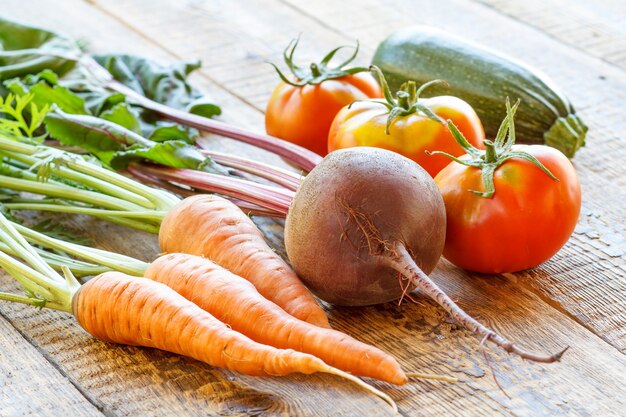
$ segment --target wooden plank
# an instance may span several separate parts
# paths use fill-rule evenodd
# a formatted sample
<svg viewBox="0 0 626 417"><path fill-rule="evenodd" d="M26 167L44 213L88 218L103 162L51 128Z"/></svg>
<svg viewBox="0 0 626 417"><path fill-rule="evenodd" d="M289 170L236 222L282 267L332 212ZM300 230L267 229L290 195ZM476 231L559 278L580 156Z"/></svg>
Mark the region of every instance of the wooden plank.
<svg viewBox="0 0 626 417"><path fill-rule="evenodd" d="M335 390L322 393L316 397L323 402L319 409L319 415L327 415L333 411L329 404L337 403L340 396L349 396L357 400L348 404L337 404L338 410L349 413L356 404L355 412L363 414L375 410L383 416L387 407L376 400L365 398L361 402L357 398L366 396L357 389L332 377L317 376L288 378L284 380L268 378L261 381L215 369L195 361L154 350L118 346L97 341L81 331L72 318L50 313L33 313L32 308L2 308L16 327L33 326L27 333L36 340L54 358L55 364L60 367L96 401L100 404L105 414L118 416L195 415L244 415L248 413L291 414L305 410L298 402L298 392L311 392L322 391L325 385L332 384ZM50 415L76 415L62 412L77 404L60 391L57 396L53 390L34 392L27 387L36 385L31 381L22 380L12 393L13 407L34 402L39 407L37 396L42 395L42 403L57 403L50 406ZM67 338L63 339L58 336L61 329Z"/></svg>
<svg viewBox="0 0 626 417"><path fill-rule="evenodd" d="M337 328L385 349L398 358L405 369L452 374L464 381L454 385L418 382L399 387L375 384L393 396L404 415L461 415L469 410L477 415L567 415L588 413L592 415L617 416L626 404L620 396L609 397L610 387L619 387L626 383L622 370L626 360L621 354L529 293L518 289L510 280L467 275L444 262L433 275L452 297L459 300L469 311L501 332L524 340L529 348L553 351L566 344L573 346L561 363L552 365L529 364L496 351L491 354L499 381L513 400L508 400L496 386L478 348L478 340L467 331L452 323L432 301L419 299L417 304L389 304L361 309L336 308L329 311L333 325ZM192 360L149 349L124 347L96 341L82 331L70 315L36 310L25 306L1 305L1 312L11 323L39 346L63 372L109 415L128 416L217 414L231 412L236 415L255 413L270 415L345 415L385 415L386 407L362 396L358 390L334 378L321 377L265 378L250 378L215 369ZM127 232L114 249L144 257L157 251L154 239L137 232ZM123 234L122 228L84 219L80 227L92 231L98 247L110 245L109 236ZM4 278L2 290L15 290L15 286Z"/></svg>
<svg viewBox="0 0 626 417"><path fill-rule="evenodd" d="M102 415L95 406L86 399L76 387L71 384L65 376L43 357L41 353L19 334L3 317L0 310L0 415L16 417L33 415L54 417L59 415L86 416L98 416Z"/></svg>
<svg viewBox="0 0 626 417"><path fill-rule="evenodd" d="M315 30L317 45L334 39L334 44L326 44L325 49L345 40L330 35L325 31L311 24L310 20L315 20L312 13L310 19L303 19L285 8L275 4L271 11L271 16L263 10L270 10L270 3L265 2L262 7L255 8L255 3L238 4L236 9L230 9L224 5L220 5L219 13L210 13L212 3L200 2L194 4L200 11L190 10L181 6L161 4L150 13L138 13L142 4L100 4L129 25L164 44L167 48L183 57L187 53L195 53L220 56L225 64L218 60L215 65L211 62L206 70L217 81L241 95L249 86L248 78L240 76L231 77L234 68L240 69L251 67L250 72L254 78L254 88L258 88L259 84L264 82L256 72L258 63L258 59L255 54L249 54L247 50L262 50L267 43L280 38L283 27L277 27L271 23L280 19L288 28L295 26L301 29L310 28ZM592 308L596 310L605 308L614 309L618 314L606 314L610 318L606 323L592 322L590 327L615 343L621 343L623 332L621 309L623 305L616 303L603 304L602 297L607 295L606 287L599 289L600 296L595 302L592 297L590 303ZM337 13L337 4L328 5L325 9L311 3L302 4L298 3L300 7L310 7L318 14L314 15L320 20L320 9L326 10L335 17L359 22L359 37L367 33L375 33L368 24L363 25L363 20L354 15L350 4L345 5L346 11ZM572 299L579 298L579 294L574 293L569 289L557 295L565 294L565 296L554 300L548 296L546 290L538 289L540 294L556 305L565 300L565 311L579 315L589 310L589 305L585 304L577 309L578 304L570 305ZM242 46L245 50L220 45L220 39L209 35L216 27L228 37L241 37L248 31L248 37ZM363 8L368 11L369 20L389 22L383 10L378 10L373 6L365 4ZM244 10L241 25L220 24L219 19L220 15L241 16L239 7ZM192 36L184 27L194 27L193 36L207 40L201 43L203 50L197 51L197 44L190 45L180 40ZM559 272L565 274L572 269L572 265L567 262ZM345 28L344 21L333 23L327 26ZM582 274L576 270L571 280L579 281ZM622 273L618 270L613 276L618 283ZM269 94L272 84L268 83L265 95ZM607 217L591 215L587 218L595 219ZM271 54L277 56L281 50L277 49ZM261 109L263 101L255 105ZM605 266L606 270L611 274L610 266ZM567 259L567 253L560 255ZM199 27L207 27L203 32ZM201 20L204 26L198 25ZM174 20L169 16L177 16ZM225 55L231 57L227 61ZM583 241L583 246L589 246ZM251 16L258 17L253 20ZM618 264L623 268L623 263ZM592 185L596 181L590 181Z"/></svg>
<svg viewBox="0 0 626 417"><path fill-rule="evenodd" d="M147 7L145 2L106 1L97 4L147 37L154 39L180 57L201 56L206 63L203 72L238 95L250 94L256 107L262 109L277 79L262 60L278 61L283 45L298 31L304 31L302 58L304 62L336 46L359 38L363 46L362 59L369 60L374 48L393 28L422 23L438 26L505 52L538 67L551 75L572 99L590 127L589 144L574 160L583 188L583 212L576 232L566 247L551 261L529 273L519 273L511 276L621 350L626 349L626 332L622 278L626 273L626 254L624 212L621 202L626 201L626 167L620 160L626 156L620 138L626 124L618 108L626 99L626 74L611 66L570 49L524 25L517 24L493 11L468 1L426 2L416 9L410 1L396 2L361 1L357 7L351 3L324 0L306 2L246 1L219 3L199 1L188 7L185 3L149 2L157 7ZM186 42L192 36L202 42ZM536 54L539 47L544 53Z"/></svg>
<svg viewBox="0 0 626 417"><path fill-rule="evenodd" d="M580 0L553 0L549 2L538 0L523 1L499 0L476 0L486 5L517 20L533 26L566 44L621 68L626 70L626 27L624 23L626 19L626 8L623 0L604 0L600 2L591 2Z"/></svg>
<svg viewBox="0 0 626 417"><path fill-rule="evenodd" d="M315 22L305 19L290 8L270 0L232 2L196 1L192 3L180 2L155 2L160 7L154 7L148 12L144 12L145 2L103 1L94 1L95 5L149 38L178 57L199 57L204 63L203 73L239 97L246 97L246 101L260 111L264 111L267 100L278 79L269 62L282 65L282 52L289 42L302 32L302 38L296 55L298 60L305 63L320 59L339 42L346 43L330 31L320 30ZM366 56L362 56L355 64L364 64ZM203 40L190 42L190 38Z"/></svg>
<svg viewBox="0 0 626 417"><path fill-rule="evenodd" d="M391 304L364 309L330 309L333 322L338 328L386 349L396 356L407 369L458 374L464 382L456 385L414 383L398 389L378 384L395 397L404 415L447 415L451 414L502 415L619 415L625 404L623 399L612 391L624 385L624 357L598 338L552 308L535 295L522 289L512 281L496 277L469 276L443 262L434 276L469 311L504 333L526 341L530 348L553 350L565 344L574 346L562 362L553 366L530 364L497 353L494 361L500 381L513 399L509 400L500 392L490 377L477 349L478 341L467 332L446 321L446 315L430 301L422 300L416 305L409 304L398 307ZM83 387L105 405L104 412L114 415L180 415L233 414L380 415L386 410L378 401L361 396L349 386L326 378L253 379L236 376L188 360L152 350L116 347L96 342L81 333L71 318L54 313L30 314L31 310L17 306L8 308L6 313L13 325L33 338ZM103 223L81 219L75 223L96 237L95 244L148 258L156 249L154 238L110 226L104 228ZM74 29L96 37L90 30L99 25L126 42L134 37L127 29L110 21L79 3L68 6L69 10L57 12L43 3L37 9L44 15L66 25L69 18ZM198 27L188 23L177 37L188 41L193 36L194 44L209 44ZM145 14L168 5L152 3L139 11ZM54 336L68 326L74 336L64 339ZM251 17L244 27L231 20L231 25L243 31L255 22ZM144 53L149 53L150 47L137 40ZM250 7L249 16L263 15ZM233 2L223 2L219 7L226 7ZM113 245L108 239L117 236ZM206 26L212 26L205 15ZM243 39L252 43L253 37Z"/></svg>
<svg viewBox="0 0 626 417"><path fill-rule="evenodd" d="M103 14L101 19L93 19L88 26L75 24L67 25L68 19L81 20L80 13L92 8L78 0L74 0L57 4L56 12L48 11L51 6L47 5L40 7L47 12L34 12L35 8L27 7L18 0L7 0L5 16L62 32L74 38L87 41L90 50L97 52L116 52L140 55L167 63L181 58L160 47L154 39L128 29L123 24L116 22L116 30L111 30L112 19ZM244 127L261 129L263 125L263 114L235 95L226 90L204 73L196 72L191 77L194 84L219 104L223 112L221 119ZM240 155L252 157L270 163L286 166L280 158L257 148L232 140L211 135L204 135L209 146L219 148L225 151L236 150ZM198 59L197 55L188 59Z"/></svg>

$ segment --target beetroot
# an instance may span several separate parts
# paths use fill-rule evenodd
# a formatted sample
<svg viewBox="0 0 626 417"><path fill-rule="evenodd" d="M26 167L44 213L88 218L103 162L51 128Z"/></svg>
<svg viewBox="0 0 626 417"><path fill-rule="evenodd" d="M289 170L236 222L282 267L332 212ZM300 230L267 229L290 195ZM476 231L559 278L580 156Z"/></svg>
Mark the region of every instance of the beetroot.
<svg viewBox="0 0 626 417"><path fill-rule="evenodd" d="M312 292L324 300L334 304L354 306L376 304L400 298L403 290L399 282L399 274L390 265L390 258L399 256L396 246L401 244L425 273L429 273L434 269L443 251L446 227L444 203L436 185L430 176L420 166L408 159L378 148L357 148L333 152L304 179L290 207L285 226L285 240L288 256L299 275Z"/></svg>
<svg viewBox="0 0 626 417"><path fill-rule="evenodd" d="M481 324L458 307L426 274L433 270L442 254L446 228L444 203L436 185L427 172L414 162L396 153L376 148L358 147L332 152L305 177L297 191L286 218L285 241L288 256L295 270L311 291L323 300L335 304L352 306L377 304L400 298L404 292L416 287L437 302L461 324L486 340L492 341L507 351L538 362L552 362L560 359L565 350L554 355L544 356L526 352Z"/></svg>

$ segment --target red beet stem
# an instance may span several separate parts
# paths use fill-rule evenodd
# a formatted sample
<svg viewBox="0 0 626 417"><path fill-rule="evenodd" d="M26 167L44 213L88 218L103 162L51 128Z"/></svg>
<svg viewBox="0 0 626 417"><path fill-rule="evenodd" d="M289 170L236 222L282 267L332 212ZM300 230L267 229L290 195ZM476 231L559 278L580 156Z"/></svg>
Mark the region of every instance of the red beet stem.
<svg viewBox="0 0 626 417"><path fill-rule="evenodd" d="M256 205L277 213L281 217L285 216L294 196L294 192L281 188L260 184L245 180L195 170L171 168L153 165L131 164L127 170L133 175L149 176L154 179L182 185L195 189L220 194Z"/></svg>
<svg viewBox="0 0 626 417"><path fill-rule="evenodd" d="M210 157L216 162L221 165L240 170L271 181L292 191L296 191L301 182L302 176L298 174L283 169L259 162L237 156L205 149L201 152Z"/></svg>
<svg viewBox="0 0 626 417"><path fill-rule="evenodd" d="M134 177L147 184L162 188L184 197L188 197L197 194L193 189L172 183L162 179L150 175L134 165L135 166L130 166L127 172ZM279 218L285 218L286 214L260 206L256 204L243 200L225 196L246 213L250 215Z"/></svg>

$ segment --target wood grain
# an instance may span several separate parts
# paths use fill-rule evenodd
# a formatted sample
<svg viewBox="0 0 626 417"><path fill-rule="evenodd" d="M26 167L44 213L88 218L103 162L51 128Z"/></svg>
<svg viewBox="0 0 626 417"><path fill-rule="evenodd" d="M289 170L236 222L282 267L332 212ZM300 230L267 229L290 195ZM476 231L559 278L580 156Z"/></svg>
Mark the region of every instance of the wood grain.
<svg viewBox="0 0 626 417"><path fill-rule="evenodd" d="M387 3L369 1L361 2L369 17L385 14L385 27L380 28L373 22L346 18L348 10L335 10L329 1L302 3L291 2L294 6L327 23L341 34L349 33L353 36L368 39L367 44L375 45L394 28L416 24L433 24L469 39L482 43L536 66L550 75L562 86L590 127L587 148L581 150L574 161L583 189L583 211L574 236L561 252L549 262L530 272L509 275L522 285L536 292L544 299L599 335L620 350L626 349L626 318L624 314L624 302L626 267L626 229L621 201L626 201L626 168L621 161L626 155L622 139L626 121L619 110L611 110L626 99L626 73L563 45L538 33L531 28L505 20L498 14L462 1L449 2L445 4L430 2L422 8L410 8L410 2L395 2L396 8ZM450 19L453 13L466 16L462 19Z"/></svg>
<svg viewBox="0 0 626 417"><path fill-rule="evenodd" d="M54 363L63 369L74 383L79 384L93 403L98 404L106 415L133 416L239 415L261 414L276 415L292 415L308 405L300 400L302 392L313 394L319 402L318 415L330 415L336 411L345 415L364 415L374 411L379 415L388 415L386 405L350 385L336 378L323 376L256 379L228 373L189 359L154 350L119 346L97 341L82 331L71 317L61 318L50 313L35 313L30 309L8 308L5 314L9 316L12 324L19 327L33 326L27 333L40 343L53 358ZM51 415L69 415L62 412L73 404L64 396L42 392L50 406ZM26 401L36 394L25 389L22 394L12 397L13 406ZM63 340L51 333L59 331L61 326L67 327L64 332L72 341ZM351 401L337 401L342 397L349 397ZM324 386L332 386L334 390L324 390Z"/></svg>
<svg viewBox="0 0 626 417"><path fill-rule="evenodd" d="M144 11L146 3L141 1L94 1L95 6L110 14L144 36L153 40L177 57L198 57L205 63L202 73L239 97L246 97L246 101L260 111L264 111L267 99L278 80L276 73L268 62L276 63L285 70L281 53L288 43L302 32L302 38L296 56L297 61L306 64L314 60L319 60L331 49L346 41L337 37L332 31L322 28L313 20L302 16L290 7L274 0L250 1L211 1L200 0L175 2L156 1L148 12ZM354 63L365 64L367 56L362 56ZM187 38L202 39L202 42L189 42ZM354 44L354 39L350 39L348 44Z"/></svg>
<svg viewBox="0 0 626 417"><path fill-rule="evenodd" d="M85 416L98 416L102 415L91 403L86 400L76 387L71 384L66 377L41 355L39 351L23 338L19 332L0 317L0 373L0 415L17 417L30 415L55 417L60 415Z"/></svg>
<svg viewBox="0 0 626 417"><path fill-rule="evenodd" d="M498 0L476 0L481 3L513 18L528 24L574 48L579 49L592 56L597 57L622 69L626 69L626 27L624 23L626 19L626 4L621 0L607 0L600 2L591 2L580 0L555 0L548 2L537 0L524 1Z"/></svg>
<svg viewBox="0 0 626 417"><path fill-rule="evenodd" d="M498 390L474 336L455 325L432 301L419 298L417 303L389 304L361 309L328 308L335 327L392 353L406 369L457 375L462 381L455 385L415 381L403 387L375 384L397 400L402 415L546 415L621 415L626 406L621 390L625 383L623 354L603 340L624 349L624 209L626 178L620 139L626 123L618 109L626 91L626 75L617 68L587 56L483 6L467 1L413 3L361 2L357 8L350 2L206 1L102 1L93 5L74 0L53 4L41 0L29 3L7 0L10 14L79 36L88 37L94 50L135 52L162 59L203 57L205 66L196 81L224 107L224 119L261 130L263 105L276 80L264 59L277 60L285 42L304 30L302 60L316 58L332 47L359 37L366 46L362 59L368 60L376 44L395 26L427 21L502 50L510 44L517 56L551 73L572 97L592 129L589 146L575 160L585 192L584 211L574 238L553 261L528 273L505 276L472 276L443 261L432 275L468 312L531 349L553 351L568 344L572 348L558 365L530 364L496 351L489 353L499 380L511 399ZM389 411L382 402L335 378L323 376L264 379L243 377L156 350L116 346L99 342L82 332L71 316L53 312L39 312L28 307L0 304L0 324L18 330L24 337L15 342L19 348L36 344L44 359L63 372L91 404L110 416L193 415L304 415L379 416ZM149 260L159 251L154 237L83 217L65 218L70 227L91 237L94 245ZM267 155L211 137L213 146L263 158ZM281 251L280 223L265 220L262 224L272 243ZM16 290L10 280L1 277L2 290ZM17 348L0 337L0 351ZM12 397L12 401L28 401L29 395ZM545 52L538 56L537 45Z"/></svg>
<svg viewBox="0 0 626 417"><path fill-rule="evenodd" d="M38 345L47 360L63 371L72 382L81 387L87 401L95 405L107 415L123 416L258 415L298 415L305 409L312 409L314 401L317 415L388 415L390 409L385 403L349 383L332 376L295 376L287 378L260 378L245 377L210 367L193 360L153 350L118 346L97 341L85 333L70 315L2 303L0 307L0 323L19 329L29 341ZM13 17L25 19L79 37L89 36L91 48L97 51L122 51L171 60L172 56L85 3L77 1L62 3L61 9L42 1L39 14L33 19L30 6L14 1L10 6ZM159 252L156 237L105 223L84 216L66 217L64 224L76 232L90 238L94 246L123 253L146 260L153 259ZM205 91L218 91L214 95L220 104L238 116L236 122L241 123L248 114L251 120L259 113L214 85L205 77L198 77L199 84ZM53 415L70 415L63 412L72 403L70 399L47 394ZM211 138L213 146L223 151L247 152L239 143ZM272 220L258 220L270 238L279 243L278 224ZM11 279L2 273L0 288L5 291L19 291ZM11 408L27 401L32 394L27 389L24 394L9 398ZM278 163L278 159L248 148L255 158ZM3 349L19 349L12 345L0 343ZM309 399L302 404L302 392L309 393ZM71 18L79 24L68 27L67 20ZM339 402L341 397L348 397L351 401ZM32 349L23 339L21 343ZM333 390L323 390L330 385Z"/></svg>

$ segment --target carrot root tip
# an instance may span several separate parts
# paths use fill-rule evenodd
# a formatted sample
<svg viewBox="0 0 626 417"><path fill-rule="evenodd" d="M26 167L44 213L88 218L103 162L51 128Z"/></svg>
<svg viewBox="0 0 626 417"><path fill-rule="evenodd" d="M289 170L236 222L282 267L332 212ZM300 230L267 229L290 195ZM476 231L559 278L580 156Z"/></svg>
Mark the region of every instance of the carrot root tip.
<svg viewBox="0 0 626 417"><path fill-rule="evenodd" d="M431 380L435 380L452 383L459 382L458 378L441 375L436 374L432 374L413 372L407 372L406 375L409 378L424 379Z"/></svg>
<svg viewBox="0 0 626 417"><path fill-rule="evenodd" d="M322 372L327 373L341 377L355 383L360 387L372 393L380 398L389 404L392 408L395 414L398 414L398 410L397 406L395 402L389 395L370 385L353 375L343 371L330 367Z"/></svg>

